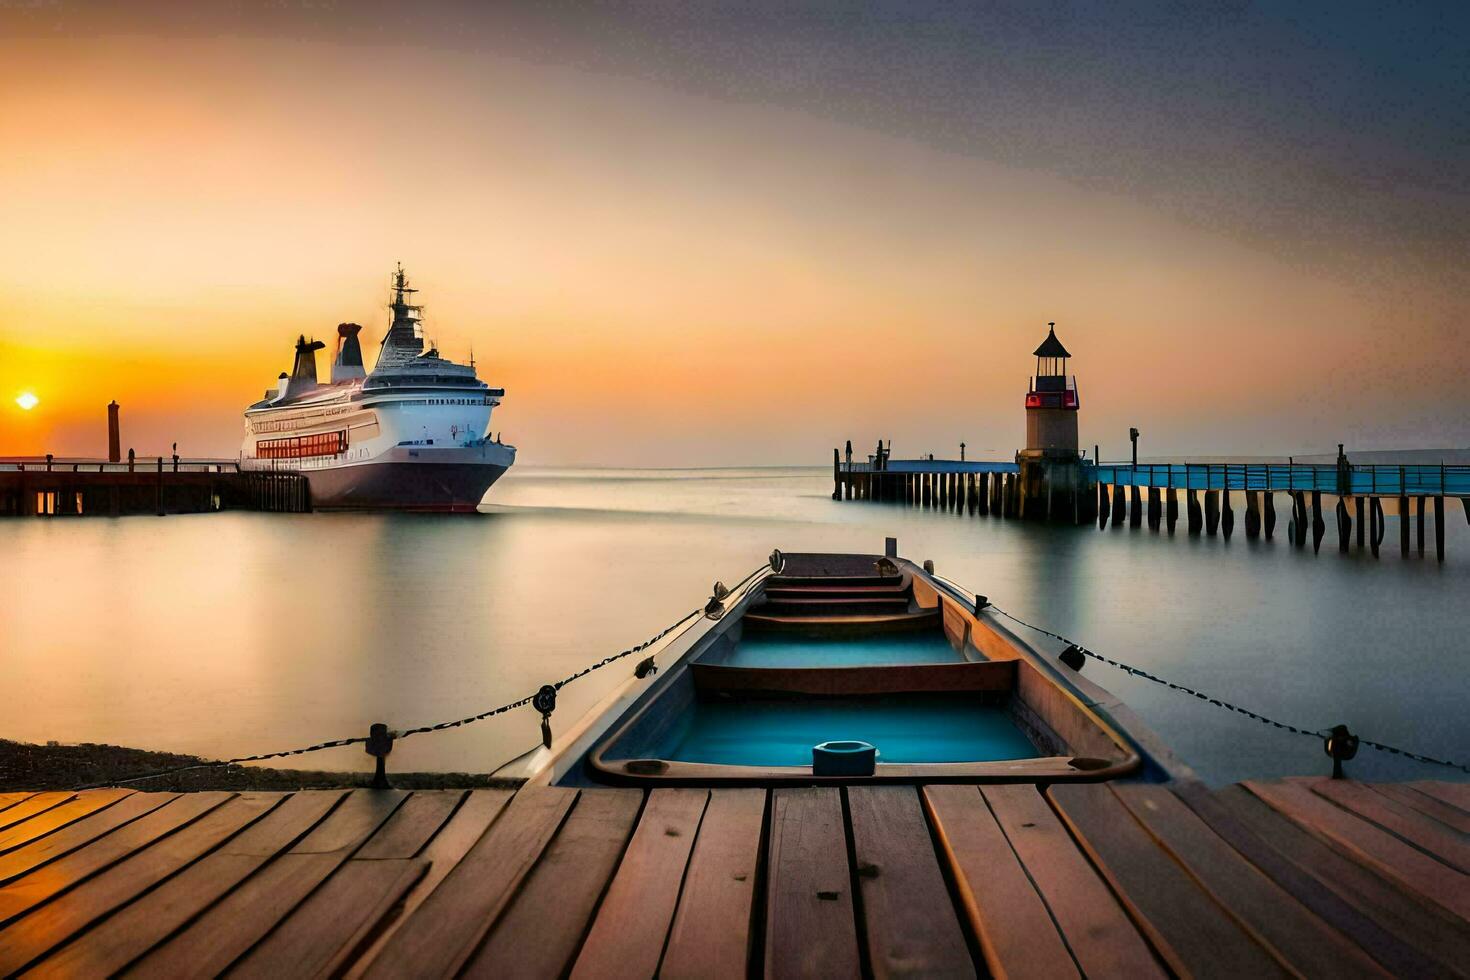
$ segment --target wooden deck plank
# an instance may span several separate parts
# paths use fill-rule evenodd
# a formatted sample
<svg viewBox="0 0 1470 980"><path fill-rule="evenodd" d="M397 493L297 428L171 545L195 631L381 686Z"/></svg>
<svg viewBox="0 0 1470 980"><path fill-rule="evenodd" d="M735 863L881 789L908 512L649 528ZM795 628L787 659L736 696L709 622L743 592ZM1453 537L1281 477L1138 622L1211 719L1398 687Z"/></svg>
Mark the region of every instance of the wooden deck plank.
<svg viewBox="0 0 1470 980"><path fill-rule="evenodd" d="M917 790L912 786L855 786L847 789L848 807L870 972L879 978L908 975L955 977L975 977L974 965L944 880Z"/></svg>
<svg viewBox="0 0 1470 980"><path fill-rule="evenodd" d="M38 793L9 807L0 814L0 831L6 830L36 815L73 800L77 798L77 794L67 791Z"/></svg>
<svg viewBox="0 0 1470 980"><path fill-rule="evenodd" d="M1412 781L1405 784L1410 788L1440 800L1470 814L1470 783L1465 783L1442 781Z"/></svg>
<svg viewBox="0 0 1470 980"><path fill-rule="evenodd" d="M713 789L692 853L659 975L668 978L737 978L747 976L752 940L752 917L761 853L767 797L764 788Z"/></svg>
<svg viewBox="0 0 1470 980"><path fill-rule="evenodd" d="M408 794L399 791L356 789L302 839L250 877L179 932L134 963L127 972L134 976L211 977L224 971L272 929L361 846L402 803Z"/></svg>
<svg viewBox="0 0 1470 980"><path fill-rule="evenodd" d="M155 810L173 800L177 794L167 793L140 793L131 795L116 803L0 857L0 886L82 847L133 820Z"/></svg>
<svg viewBox="0 0 1470 980"><path fill-rule="evenodd" d="M960 899L991 975L1016 980L1040 980L1079 976L1076 965L1047 908L975 785L930 785L922 790L931 821L948 862Z"/></svg>
<svg viewBox="0 0 1470 980"><path fill-rule="evenodd" d="M393 978L412 975L446 976L457 972L471 956L560 825L578 794L575 790L547 787L521 789L498 819L386 943L366 970L366 975Z"/></svg>
<svg viewBox="0 0 1470 980"><path fill-rule="evenodd" d="M203 804L209 811L179 830L152 843L0 931L0 974L7 976L81 932L95 922L200 857L268 811L280 801L277 794L250 794ZM152 817L146 817L84 849L80 855L147 823ZM170 815L170 810L190 802L188 796L155 812L158 816ZM231 794L202 794L226 799Z"/></svg>
<svg viewBox="0 0 1470 980"><path fill-rule="evenodd" d="M1380 783L1364 784L1374 791L1386 796L1401 804L1412 808L1460 834L1470 834L1470 814L1440 800L1416 790L1406 784Z"/></svg>
<svg viewBox="0 0 1470 980"><path fill-rule="evenodd" d="M1097 874L1039 790L1032 785L983 786L981 792L1011 846L1048 907L1074 959L1085 975L1160 978L1166 976L1144 938L1104 881Z"/></svg>
<svg viewBox="0 0 1470 980"><path fill-rule="evenodd" d="M1463 921L1437 906L1428 905L1410 889L1380 875L1310 833L1237 784L1214 792L1214 797L1264 841L1358 908L1364 915L1382 924L1389 933L1402 939L1444 965L1460 969L1460 964L1470 963L1470 932Z"/></svg>
<svg viewBox="0 0 1470 980"><path fill-rule="evenodd" d="M646 977L655 976L670 930L691 853L710 794L703 788L665 788L652 791L571 972L572 978Z"/></svg>
<svg viewBox="0 0 1470 980"><path fill-rule="evenodd" d="M428 869L428 861L411 858L381 858L368 860L350 860L280 926L229 970L230 978L272 980L282 977L333 977L374 928Z"/></svg>
<svg viewBox="0 0 1470 980"><path fill-rule="evenodd" d="M844 819L839 789L825 787L776 789L772 791L768 859L764 970L766 977L857 977L861 969Z"/></svg>
<svg viewBox="0 0 1470 980"><path fill-rule="evenodd" d="M1436 904L1463 920L1470 917L1470 891L1465 876L1383 830L1317 796L1303 785L1281 782L1248 781L1242 784L1252 793L1303 827L1380 874L1392 878L1420 895L1427 902Z"/></svg>
<svg viewBox="0 0 1470 980"><path fill-rule="evenodd" d="M437 888L500 815L513 796L512 789L496 789L472 790L446 824L420 853L419 857L429 862L427 871L403 898L397 915L382 923L364 951L345 971L345 977L354 980L362 975L396 933L398 929Z"/></svg>
<svg viewBox="0 0 1470 980"><path fill-rule="evenodd" d="M1304 976L1384 976L1388 975L1356 945L1321 920L1238 853L1164 786L1143 784L1119 785L1110 788L1142 825L1159 841L1205 890L1280 959Z"/></svg>
<svg viewBox="0 0 1470 980"><path fill-rule="evenodd" d="M29 799L35 795L33 792L8 792L6 793L0 793L0 813L25 800Z"/></svg>
<svg viewBox="0 0 1470 980"><path fill-rule="evenodd" d="M1099 784L1054 785L1046 792L1073 833L1158 952L1178 974L1202 977L1286 976L1279 962L1251 937L1152 840L1105 785Z"/></svg>
<svg viewBox="0 0 1470 980"><path fill-rule="evenodd" d="M8 853L50 834L55 833L73 823L110 806L133 794L133 790L119 789L91 791L79 794L76 798L46 810L17 823L0 833L0 855Z"/></svg>
<svg viewBox="0 0 1470 980"><path fill-rule="evenodd" d="M1459 835L1415 810L1357 783L1347 780L1313 779L1306 783L1315 793L1379 826L1462 873L1470 872L1470 845Z"/></svg>
<svg viewBox="0 0 1470 980"><path fill-rule="evenodd" d="M28 875L0 889L0 924L11 922L36 907L156 842L228 801L232 795L228 793L188 794L168 805L49 864L42 875Z"/></svg>
<svg viewBox="0 0 1470 980"><path fill-rule="evenodd" d="M278 806L225 843L47 957L31 971L39 977L111 976L157 945L227 893L264 864L310 831L347 794L345 790L300 792L286 797Z"/></svg>
<svg viewBox="0 0 1470 980"><path fill-rule="evenodd" d="M1268 830L1250 826L1201 784L1186 784L1174 788L1173 792L1224 840L1260 870L1324 921L1349 937L1381 965L1398 975L1427 976L1443 971L1443 966L1380 923L1377 916L1369 914L1295 860L1276 847ZM1265 805L1247 796L1247 801L1262 809L1265 816L1281 821ZM1308 837L1307 843L1325 850L1325 846ZM1287 825L1287 829L1305 836L1304 832ZM1290 841L1281 841L1290 850Z"/></svg>
<svg viewBox="0 0 1470 980"><path fill-rule="evenodd" d="M310 976L331 975L428 869L428 862L412 860L442 826L465 795L463 791L415 791L351 857L230 970L231 976Z"/></svg>
<svg viewBox="0 0 1470 980"><path fill-rule="evenodd" d="M635 789L582 790L569 816L519 892L461 975L495 980L510 974L529 977L559 977L567 974L581 946L595 910L609 884L633 832L643 801L643 791Z"/></svg>

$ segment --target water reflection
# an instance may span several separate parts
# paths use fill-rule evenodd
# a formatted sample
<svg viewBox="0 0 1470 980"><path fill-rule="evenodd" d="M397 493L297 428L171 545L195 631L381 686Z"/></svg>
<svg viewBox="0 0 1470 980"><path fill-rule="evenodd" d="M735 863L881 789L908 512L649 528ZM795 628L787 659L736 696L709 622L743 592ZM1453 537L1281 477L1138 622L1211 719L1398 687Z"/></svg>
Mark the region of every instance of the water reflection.
<svg viewBox="0 0 1470 980"><path fill-rule="evenodd" d="M1447 560L1349 555L1294 550L1284 541L1211 538L1120 528L1069 529L831 499L826 470L755 470L513 473L497 485L488 514L473 519L394 515L202 515L189 517L0 522L0 595L8 596L0 631L7 681L27 710L7 712L0 736L30 740L102 741L220 756L364 733L374 720L399 728L473 714L526 693L652 634L704 599L713 580L736 581L777 545L784 550L879 550L885 535L896 535L906 557L934 559L940 572L1016 613L1109 654L1293 722L1321 728L1343 720L1366 735L1452 756L1470 756L1470 736L1462 722L1470 681L1462 668L1465 590L1470 584L1470 534L1454 505L1447 509ZM1087 675L1124 698L1209 779L1326 771L1320 744L1260 726L1091 662ZM410 739L395 746L392 767L485 771L536 743L535 714L519 712L460 729ZM600 672L563 690L555 722L567 726L632 666ZM1365 751L1353 766L1362 777L1440 776ZM340 768L367 766L356 747L319 754L303 763Z"/></svg>

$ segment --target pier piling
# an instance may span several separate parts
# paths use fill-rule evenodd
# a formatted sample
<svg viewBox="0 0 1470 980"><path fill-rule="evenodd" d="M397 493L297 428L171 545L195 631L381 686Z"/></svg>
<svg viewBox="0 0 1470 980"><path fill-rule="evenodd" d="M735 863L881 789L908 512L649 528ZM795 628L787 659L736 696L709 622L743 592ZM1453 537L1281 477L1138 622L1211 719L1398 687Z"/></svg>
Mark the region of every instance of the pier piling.
<svg viewBox="0 0 1470 980"><path fill-rule="evenodd" d="M1400 539L1402 557L1408 558L1410 550L1410 511L1409 498L1403 494L1399 495Z"/></svg>
<svg viewBox="0 0 1470 980"><path fill-rule="evenodd" d="M1371 552L1375 558L1379 556L1379 551L1382 540L1385 535L1385 519L1380 497L1373 497L1370 502L1370 514L1371 526L1369 535Z"/></svg>
<svg viewBox="0 0 1470 980"><path fill-rule="evenodd" d="M1186 493L1187 519L1187 530L1190 535L1197 536L1201 533L1203 526L1203 519L1197 489L1189 488Z"/></svg>
<svg viewBox="0 0 1470 980"><path fill-rule="evenodd" d="M1234 524L1234 513L1231 505L1230 490L1227 488L1222 491L1222 502L1221 525L1223 536L1228 540L1232 535Z"/></svg>
<svg viewBox="0 0 1470 980"><path fill-rule="evenodd" d="M1159 488L1150 485L1148 489L1147 519L1150 530L1159 531L1161 520L1161 501Z"/></svg>
<svg viewBox="0 0 1470 980"><path fill-rule="evenodd" d="M1320 545L1325 533L1325 521L1322 514L1322 505L1321 490L1312 490L1312 535L1315 554L1320 552Z"/></svg>
<svg viewBox="0 0 1470 980"><path fill-rule="evenodd" d="M1335 508L1335 513L1338 532L1339 546L1339 551L1346 554L1349 550L1351 535L1351 519L1344 499L1340 497Z"/></svg>
<svg viewBox="0 0 1470 980"><path fill-rule="evenodd" d="M1246 501L1245 532L1248 540L1253 540L1259 538L1261 527L1261 522L1258 491L1248 490L1245 492Z"/></svg>
<svg viewBox="0 0 1470 980"><path fill-rule="evenodd" d="M1130 485L1129 504L1129 528L1139 528L1142 523L1142 505L1140 487L1135 483Z"/></svg>
<svg viewBox="0 0 1470 980"><path fill-rule="evenodd" d="M1264 511L1264 531L1267 541L1272 538L1276 522L1276 515L1274 501L1274 494L1268 490L1263 493Z"/></svg>
<svg viewBox="0 0 1470 980"><path fill-rule="evenodd" d="M1444 562L1444 499L1442 495L1437 495L1434 499L1434 513L1436 556L1438 562Z"/></svg>
<svg viewBox="0 0 1470 980"><path fill-rule="evenodd" d="M1219 499L1219 491L1207 489L1204 495L1204 508L1205 530L1208 535L1213 536L1217 534L1220 516Z"/></svg>
<svg viewBox="0 0 1470 980"><path fill-rule="evenodd" d="M1110 515L1109 490L1107 484L1099 483L1097 487L1098 495L1097 510L1098 524L1100 530L1106 527Z"/></svg>
<svg viewBox="0 0 1470 980"><path fill-rule="evenodd" d="M1424 495L1418 495L1415 499L1417 525L1416 529L1417 535L1417 554L1422 557L1425 552L1425 499Z"/></svg>
<svg viewBox="0 0 1470 980"><path fill-rule="evenodd" d="M1166 521L1168 533L1172 535L1175 531L1179 513L1179 509L1177 488L1171 485L1166 490Z"/></svg>
<svg viewBox="0 0 1470 980"><path fill-rule="evenodd" d="M1354 498L1357 532L1357 547L1360 552L1363 550L1365 543L1365 500L1363 496L1358 496Z"/></svg>
<svg viewBox="0 0 1470 980"><path fill-rule="evenodd" d="M1112 509L1112 525L1116 527L1120 526L1126 514L1124 491L1122 484L1114 484L1113 488Z"/></svg>

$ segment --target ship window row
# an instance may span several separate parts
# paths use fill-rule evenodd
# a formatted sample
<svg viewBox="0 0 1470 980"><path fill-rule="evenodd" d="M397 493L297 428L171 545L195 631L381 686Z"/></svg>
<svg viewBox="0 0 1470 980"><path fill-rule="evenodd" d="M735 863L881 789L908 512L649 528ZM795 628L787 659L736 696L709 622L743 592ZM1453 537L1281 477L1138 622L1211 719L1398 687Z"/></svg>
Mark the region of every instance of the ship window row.
<svg viewBox="0 0 1470 980"><path fill-rule="evenodd" d="M487 398L459 398L421 399L396 401L390 404L399 407L421 405L491 405L491 399Z"/></svg>
<svg viewBox="0 0 1470 980"><path fill-rule="evenodd" d="M335 455L346 451L348 444L347 431L341 431L280 439L260 440L257 444L257 458L266 459L291 459Z"/></svg>

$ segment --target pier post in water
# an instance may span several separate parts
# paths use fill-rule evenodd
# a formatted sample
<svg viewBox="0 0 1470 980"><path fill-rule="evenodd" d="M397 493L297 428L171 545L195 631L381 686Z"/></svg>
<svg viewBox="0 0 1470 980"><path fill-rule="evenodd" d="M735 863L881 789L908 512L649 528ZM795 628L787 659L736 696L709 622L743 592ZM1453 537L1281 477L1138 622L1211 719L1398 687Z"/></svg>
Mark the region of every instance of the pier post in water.
<svg viewBox="0 0 1470 980"><path fill-rule="evenodd" d="M1150 485L1148 489L1148 505L1147 517L1149 528L1154 531L1159 530L1161 521L1161 501L1159 488Z"/></svg>
<svg viewBox="0 0 1470 980"><path fill-rule="evenodd" d="M1417 553L1422 557L1425 551L1425 498L1422 494L1415 498L1417 525Z"/></svg>
<svg viewBox="0 0 1470 980"><path fill-rule="evenodd" d="M1130 495L1129 524L1130 528L1137 528L1141 526L1142 520L1142 509L1141 492L1137 483L1132 483L1130 487Z"/></svg>
<svg viewBox="0 0 1470 980"><path fill-rule="evenodd" d="M1247 538L1253 540L1259 537L1261 528L1261 521L1259 505L1259 495L1257 491L1251 490L1245 490L1246 502L1245 531Z"/></svg>
<svg viewBox="0 0 1470 980"><path fill-rule="evenodd" d="M1219 492L1212 489L1206 489L1204 496L1204 516L1206 533L1211 536L1217 534L1220 514L1219 507Z"/></svg>
<svg viewBox="0 0 1470 980"><path fill-rule="evenodd" d="M1438 562L1443 562L1445 549L1444 540L1444 498L1441 494L1434 497L1434 513L1436 556Z"/></svg>
<svg viewBox="0 0 1470 980"><path fill-rule="evenodd" d="M1349 550L1351 535L1351 520L1345 500L1340 496L1335 508L1335 512L1339 543L1339 551L1346 554Z"/></svg>
<svg viewBox="0 0 1470 980"><path fill-rule="evenodd" d="M1100 529L1105 528L1109 517L1109 490L1106 484L1099 482L1097 486L1098 495L1097 506L1098 525Z"/></svg>
<svg viewBox="0 0 1470 980"><path fill-rule="evenodd" d="M1175 531L1179 513L1178 495L1177 488L1171 485L1166 490L1166 524L1168 533L1172 535Z"/></svg>
<svg viewBox="0 0 1470 980"><path fill-rule="evenodd" d="M1409 498L1402 493L1399 497L1400 539L1402 557L1408 557L1410 550L1410 509Z"/></svg>
<svg viewBox="0 0 1470 980"><path fill-rule="evenodd" d="M1276 521L1276 517L1273 492L1269 489L1263 492L1264 510L1264 531L1267 541L1272 538Z"/></svg>
<svg viewBox="0 0 1470 980"><path fill-rule="evenodd" d="M1379 556L1379 550L1382 540L1385 535L1385 519L1381 502L1381 498L1373 497L1370 502L1370 515L1371 525L1369 534L1371 551L1375 558Z"/></svg>
<svg viewBox="0 0 1470 980"><path fill-rule="evenodd" d="M1365 542L1365 498L1360 495L1354 498L1355 511L1357 530L1357 547L1360 552L1363 550Z"/></svg>
<svg viewBox="0 0 1470 980"><path fill-rule="evenodd" d="M1312 534L1315 554L1320 552L1320 545L1325 533L1325 521L1322 514L1322 504L1321 491L1314 489L1312 493Z"/></svg>
<svg viewBox="0 0 1470 980"><path fill-rule="evenodd" d="M838 449L834 446L833 453L833 470L834 488L832 496L832 500L841 500L841 477L840 454Z"/></svg>
<svg viewBox="0 0 1470 980"><path fill-rule="evenodd" d="M977 503L977 512L981 515L988 515L990 511L990 473L983 472L978 474Z"/></svg>
<svg viewBox="0 0 1470 980"><path fill-rule="evenodd" d="M1307 505L1303 491L1294 491L1293 496L1293 542L1298 547L1305 547L1308 531Z"/></svg>
<svg viewBox="0 0 1470 980"><path fill-rule="evenodd" d="M1203 519L1197 490L1189 487L1186 492L1187 522L1187 528L1190 535L1198 536L1201 532L1203 527Z"/></svg>
<svg viewBox="0 0 1470 980"><path fill-rule="evenodd" d="M1230 491L1228 487L1222 491L1222 502L1221 525L1223 536L1228 540L1232 535L1234 524L1234 514L1230 497Z"/></svg>
<svg viewBox="0 0 1470 980"><path fill-rule="evenodd" d="M1124 487L1120 484L1114 484L1112 494L1112 523L1114 527L1120 526L1126 515L1126 509L1124 493Z"/></svg>

